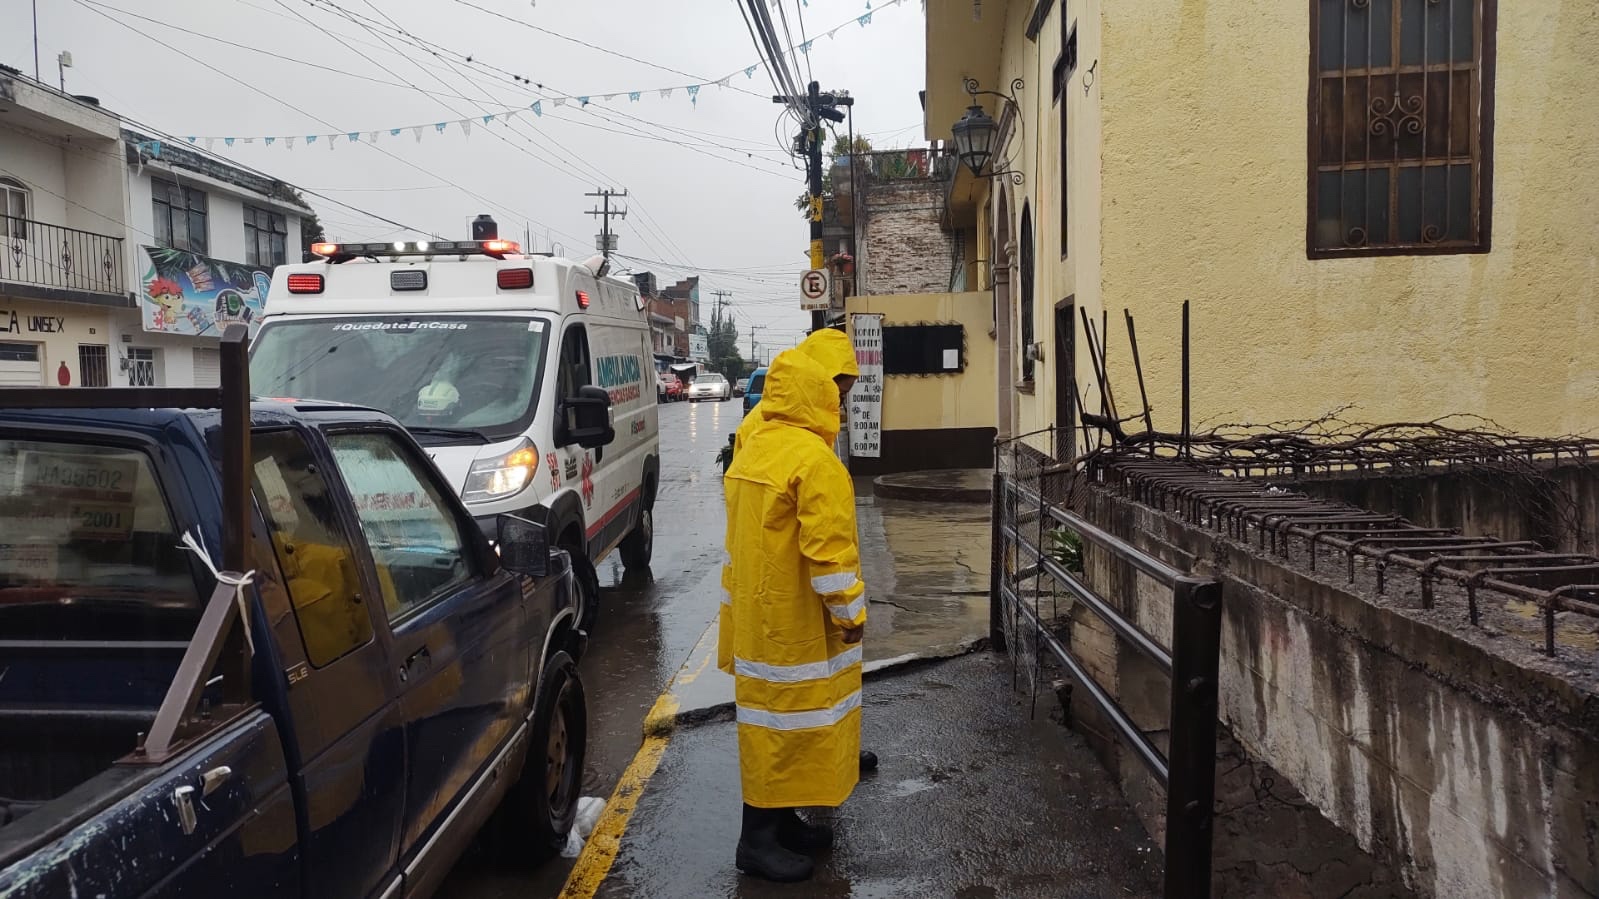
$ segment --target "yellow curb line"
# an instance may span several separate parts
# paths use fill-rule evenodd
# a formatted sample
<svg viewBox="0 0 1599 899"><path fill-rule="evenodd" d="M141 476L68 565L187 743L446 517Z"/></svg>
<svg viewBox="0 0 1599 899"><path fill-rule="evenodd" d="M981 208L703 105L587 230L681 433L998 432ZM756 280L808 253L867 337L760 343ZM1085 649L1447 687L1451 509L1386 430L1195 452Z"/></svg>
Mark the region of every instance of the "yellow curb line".
<svg viewBox="0 0 1599 899"><path fill-rule="evenodd" d="M668 692L661 695L645 718L646 735L640 749L623 773L573 868L560 894L563 899L591 899L602 885L619 853L622 837L648 782L655 772L670 740L671 725L660 726L662 720L673 722L678 705L677 699Z"/></svg>
<svg viewBox="0 0 1599 899"><path fill-rule="evenodd" d="M680 702L676 692L679 687L695 680L708 668L714 652L706 651L692 671L686 669L695 662L691 657L655 702L643 720L643 743L623 773L567 879L560 894L561 899L592 899L604 882L620 850L622 838L646 786L657 769L676 726ZM707 635L718 625L713 619Z"/></svg>

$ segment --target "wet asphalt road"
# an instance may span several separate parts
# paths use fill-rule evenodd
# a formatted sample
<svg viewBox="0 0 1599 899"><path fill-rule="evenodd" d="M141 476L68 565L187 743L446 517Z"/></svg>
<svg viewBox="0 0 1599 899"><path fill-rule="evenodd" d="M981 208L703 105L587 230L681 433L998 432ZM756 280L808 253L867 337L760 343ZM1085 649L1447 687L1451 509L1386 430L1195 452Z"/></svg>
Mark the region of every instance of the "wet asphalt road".
<svg viewBox="0 0 1599 899"><path fill-rule="evenodd" d="M675 403L660 408L661 482L655 513L656 532L650 577L625 576L616 553L601 564L602 604L588 653L580 664L589 711L589 733L583 795L606 799L642 742L642 718L717 614L724 514L717 452L742 419L742 401ZM465 856L437 894L452 899L541 899L558 895L573 861L556 857L530 869L516 870L492 859L488 853L476 847Z"/></svg>

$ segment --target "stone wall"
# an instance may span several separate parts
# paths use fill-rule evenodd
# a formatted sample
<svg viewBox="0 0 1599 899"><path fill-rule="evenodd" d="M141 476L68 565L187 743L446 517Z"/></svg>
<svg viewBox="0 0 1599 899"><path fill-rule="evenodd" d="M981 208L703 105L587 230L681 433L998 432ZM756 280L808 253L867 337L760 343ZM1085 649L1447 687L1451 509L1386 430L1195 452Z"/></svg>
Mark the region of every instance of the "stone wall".
<svg viewBox="0 0 1599 899"><path fill-rule="evenodd" d="M1304 798L1382 864L1392 868L1418 896L1599 896L1599 684L1590 650L1546 658L1518 636L1473 628L1458 608L1411 609L1401 588L1376 598L1337 574L1316 576L1288 562L1102 490L1091 490L1081 508L1091 521L1174 565L1214 573L1224 579L1224 618L1220 694L1222 721L1249 756L1275 770ZM1072 643L1159 744L1168 714L1169 681L1118 645L1111 668L1102 629L1081 626L1079 609L1072 616ZM1170 645L1170 593L1099 550L1085 548L1086 580L1102 595L1122 606L1157 640ZM1108 749L1111 763L1123 776L1129 798L1157 825L1162 797L1128 752Z"/></svg>
<svg viewBox="0 0 1599 899"><path fill-rule="evenodd" d="M861 246L858 261L861 278L859 293L868 295L941 293L949 290L955 265L954 236L940 225L948 182L926 177L895 180L866 180L860 219Z"/></svg>

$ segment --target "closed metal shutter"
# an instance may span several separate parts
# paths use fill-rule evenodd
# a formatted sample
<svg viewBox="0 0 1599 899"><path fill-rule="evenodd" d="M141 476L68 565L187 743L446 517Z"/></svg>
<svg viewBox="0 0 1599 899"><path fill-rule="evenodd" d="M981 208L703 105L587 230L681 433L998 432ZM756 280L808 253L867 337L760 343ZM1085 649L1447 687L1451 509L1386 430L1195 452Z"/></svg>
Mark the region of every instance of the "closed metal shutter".
<svg viewBox="0 0 1599 899"><path fill-rule="evenodd" d="M39 344L0 343L0 386L19 387L17 386L38 387L43 385L43 369Z"/></svg>
<svg viewBox="0 0 1599 899"><path fill-rule="evenodd" d="M220 350L215 348L194 348L193 353L194 386L205 388L220 387Z"/></svg>

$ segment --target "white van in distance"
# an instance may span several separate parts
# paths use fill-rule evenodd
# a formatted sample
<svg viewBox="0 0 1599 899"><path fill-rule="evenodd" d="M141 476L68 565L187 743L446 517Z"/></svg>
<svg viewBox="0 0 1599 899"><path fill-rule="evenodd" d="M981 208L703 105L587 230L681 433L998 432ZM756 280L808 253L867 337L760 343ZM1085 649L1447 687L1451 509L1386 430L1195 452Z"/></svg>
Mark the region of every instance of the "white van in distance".
<svg viewBox="0 0 1599 899"><path fill-rule="evenodd" d="M570 551L582 585L578 627L590 632L598 607L597 564L615 549L629 570L647 569L653 544L652 510L659 481L658 422L649 329L638 290L631 281L607 277L599 256L587 263L521 252L515 243L495 240L314 245L321 261L281 266L274 273L267 311L251 351L251 386L255 395L343 402L381 409L407 426L491 535L496 514L512 513L546 525L552 543Z"/></svg>

